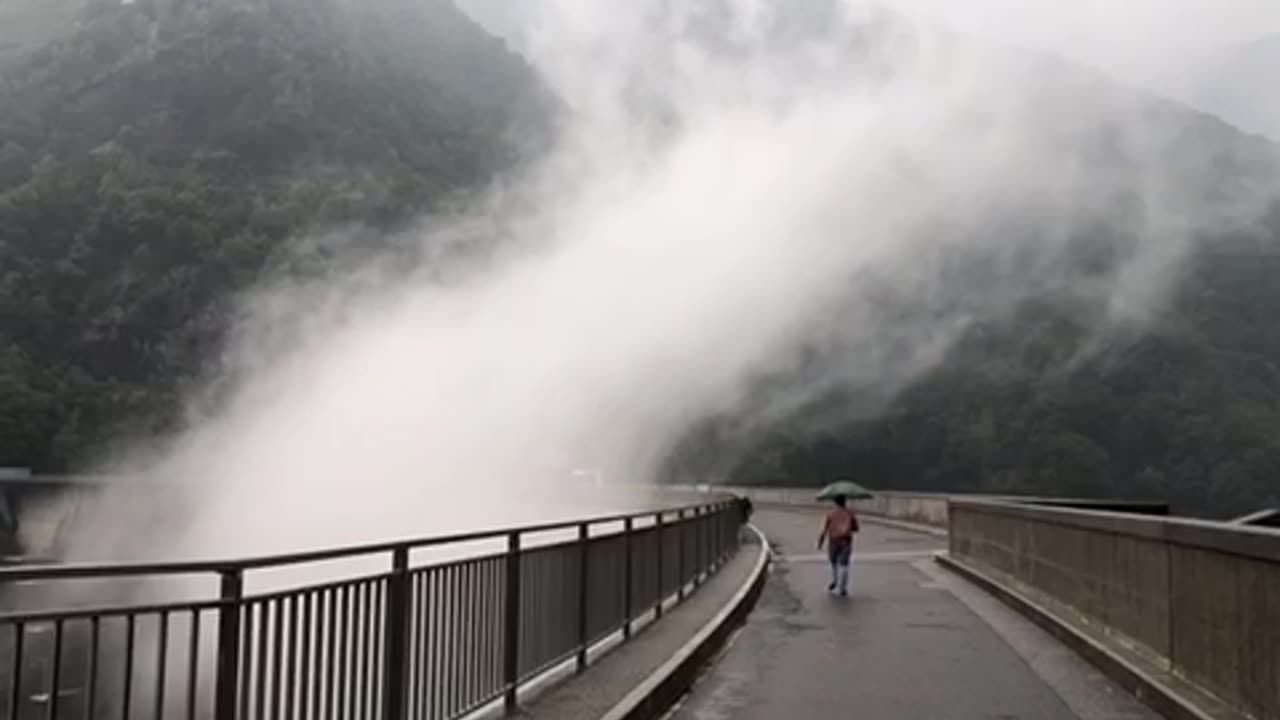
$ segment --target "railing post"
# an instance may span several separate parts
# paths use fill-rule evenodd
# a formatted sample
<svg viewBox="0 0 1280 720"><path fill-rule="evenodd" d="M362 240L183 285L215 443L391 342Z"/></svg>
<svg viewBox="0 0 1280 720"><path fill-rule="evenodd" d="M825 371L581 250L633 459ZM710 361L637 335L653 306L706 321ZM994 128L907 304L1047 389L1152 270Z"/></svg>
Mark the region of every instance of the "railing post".
<svg viewBox="0 0 1280 720"><path fill-rule="evenodd" d="M404 546L394 549L392 559L392 570L388 580L388 588L385 604L386 619L384 640L386 671L384 677L384 720L402 720L406 715L407 685L406 681L407 665L408 622L410 607L410 584L408 580L409 548Z"/></svg>
<svg viewBox="0 0 1280 720"><path fill-rule="evenodd" d="M665 598L664 572L665 536L664 513L658 512L655 517L658 550L656 563L657 569L657 600L654 610L654 619L661 618L663 611L663 606Z"/></svg>
<svg viewBox="0 0 1280 720"><path fill-rule="evenodd" d="M580 552L578 616L578 639L577 672L581 673L586 668L587 664L589 637L589 594L588 590L589 576L589 527L587 523L580 523L578 529L578 540Z"/></svg>
<svg viewBox="0 0 1280 720"><path fill-rule="evenodd" d="M215 720L235 720L237 709L241 632L241 616L243 593L243 571L237 568L220 571L220 606L219 611L215 690Z"/></svg>
<svg viewBox="0 0 1280 720"><path fill-rule="evenodd" d="M735 551L735 540L742 524L742 516L740 508L735 503L731 502L727 504L725 511L724 550L726 558Z"/></svg>
<svg viewBox="0 0 1280 720"><path fill-rule="evenodd" d="M508 544L506 564L504 671L505 690L504 699L505 712L509 715L514 714L517 708L519 677L520 593L520 531L514 531L508 534Z"/></svg>
<svg viewBox="0 0 1280 720"><path fill-rule="evenodd" d="M705 558L704 566L706 567L706 574L708 578L712 574L716 563L715 546L716 511L714 506L708 506L704 532L703 543Z"/></svg>
<svg viewBox="0 0 1280 720"><path fill-rule="evenodd" d="M678 576L677 601L682 601L685 595L686 572L685 543L686 530L685 515L685 510L681 508L678 512L677 536Z"/></svg>
<svg viewBox="0 0 1280 720"><path fill-rule="evenodd" d="M708 562L709 566L714 570L718 570L720 557L718 551L719 544L718 539L718 530L721 519L718 506L713 506L709 509L710 513L707 538Z"/></svg>
<svg viewBox="0 0 1280 720"><path fill-rule="evenodd" d="M710 576L717 566L716 541L715 541L718 516L716 506L709 506L708 511L707 526L704 541L704 546L707 557L708 576Z"/></svg>
<svg viewBox="0 0 1280 720"><path fill-rule="evenodd" d="M731 504L726 503L721 505L719 516L720 520L718 525L717 538L718 550L721 564L727 563L728 553L728 534L729 530L733 525L733 519L731 515L733 508Z"/></svg>
<svg viewBox="0 0 1280 720"><path fill-rule="evenodd" d="M705 521L705 507L699 506L694 512L693 530L694 538L694 558L693 579L694 589L698 588L702 584L705 562L703 540Z"/></svg>
<svg viewBox="0 0 1280 720"><path fill-rule="evenodd" d="M712 560L712 564L717 571L720 569L723 558L721 537L723 524L723 517L722 506L718 504L711 509L713 514L710 533L710 539Z"/></svg>
<svg viewBox="0 0 1280 720"><path fill-rule="evenodd" d="M706 554L706 561L707 575L708 579L713 573L717 565L717 561L715 536L718 518L715 506L708 506L707 513L706 527L704 537L704 550Z"/></svg>
<svg viewBox="0 0 1280 720"><path fill-rule="evenodd" d="M624 521L624 572L623 595L623 634L624 640L630 638L632 629L633 581L632 577L633 567L633 531L634 525L632 517L627 517Z"/></svg>
<svg viewBox="0 0 1280 720"><path fill-rule="evenodd" d="M749 520L746 512L743 507L736 507L734 522L732 523L733 531L729 537L729 546L731 551L736 552L740 549L743 530Z"/></svg>

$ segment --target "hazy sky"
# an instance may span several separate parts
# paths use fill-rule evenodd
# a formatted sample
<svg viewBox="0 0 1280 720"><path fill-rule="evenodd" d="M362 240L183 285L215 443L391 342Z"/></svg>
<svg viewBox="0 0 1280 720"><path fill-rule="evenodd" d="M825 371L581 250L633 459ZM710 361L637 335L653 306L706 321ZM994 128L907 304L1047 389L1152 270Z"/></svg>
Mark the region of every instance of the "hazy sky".
<svg viewBox="0 0 1280 720"><path fill-rule="evenodd" d="M894 0L895 7L910 8L945 20L959 28L978 31L1008 40L1061 53L1131 78L1178 69L1193 59L1187 55L1219 51L1280 31L1280 3L1275 0L1050 0Z"/></svg>
<svg viewBox="0 0 1280 720"><path fill-rule="evenodd" d="M1124 81L1159 88L1181 85L1186 75L1235 47L1280 32L1280 0L884 0L887 5L898 11L929 17L960 30L973 31L1007 42L1053 52L1070 59L1090 64ZM524 13L530 0L457 0L462 7L478 12L501 33L513 12Z"/></svg>

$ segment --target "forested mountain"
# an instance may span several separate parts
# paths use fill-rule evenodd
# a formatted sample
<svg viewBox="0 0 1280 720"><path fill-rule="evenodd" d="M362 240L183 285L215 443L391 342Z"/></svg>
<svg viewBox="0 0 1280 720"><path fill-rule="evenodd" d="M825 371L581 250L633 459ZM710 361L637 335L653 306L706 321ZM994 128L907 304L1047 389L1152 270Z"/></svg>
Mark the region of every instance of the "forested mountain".
<svg viewBox="0 0 1280 720"><path fill-rule="evenodd" d="M383 231L484 182L548 138L553 102L525 63L444 0L95 0L76 12L73 29L0 65L0 462L59 471L88 456L103 439L119 434L149 435L172 421L182 383L207 371L227 323L227 298L285 262L305 265L308 260L283 251L288 238L350 221ZM8 16L40 20L45 0L4 0ZM30 27L0 28L0 35Z"/></svg>
<svg viewBox="0 0 1280 720"><path fill-rule="evenodd" d="M522 60L443 0L0 0L0 462L56 471L74 467L110 437L154 434L173 424L184 385L210 371L228 323L228 299L268 274L322 270L342 247L300 257L287 241L315 230L357 222L370 227L366 242L387 242L388 230L519 163L548 139L558 106ZM1188 109L1121 91L1099 79L1045 67L1046 78L1069 77L1070 90L1056 93L1050 81L1035 108L1059 108L1062 119L1095 113L1097 123L1043 127L1046 142L1071 148L1081 164L1116 182L1095 192L1097 216L1076 219L1072 249L1053 283L994 313L983 308L937 368L896 394L858 386L824 394L764 425L748 417L713 417L676 453L672 470L745 482L811 484L845 476L883 488L1171 497L1185 512L1226 513L1280 502L1280 337L1271 326L1280 309L1280 211L1255 226L1200 229L1167 301L1135 331L1100 338L1105 298L1075 291L1118 273L1133 250L1130 215L1144 211L1142 193L1125 183L1149 168L1122 153L1126 131L1139 126L1172 185L1187 186L1186 203L1213 209L1278 172L1277 147ZM981 256L962 258L949 281L928 299L940 308L979 302L987 280ZM904 318L934 311L908 288L886 288L879 312ZM1010 217L988 234L1051 231L1052 218ZM504 4L472 0L500 30ZM815 362L840 364L839 349Z"/></svg>
<svg viewBox="0 0 1280 720"><path fill-rule="evenodd" d="M892 348L815 347L796 366L762 380L758 394L733 412L710 419L679 448L669 470L675 477L721 477L732 483L815 486L841 477L888 489L1170 499L1181 513L1227 515L1280 504L1280 336L1273 325L1280 314L1280 147L1190 108L1131 92L1063 63L1047 63L1035 69L1039 81L1034 105L1048 121L1036 125L1034 144L1062 143L1073 171L1105 183L1074 197L1069 219L1002 207L975 230L998 238L972 247L1032 247L1018 239L1069 231L1068 252L1053 259L1052 272L993 252L917 259L956 267L919 273L925 282L901 284L910 272L857 278L876 298L849 315L852 322L879 324L878 342L891 347L898 337L893 327L966 316L970 322L936 367L901 388L868 383L821 389L825 377L866 355L892 359ZM1123 277L1140 244L1183 242L1189 244L1161 274L1170 284L1144 312L1150 315L1115 324L1116 294L1098 288L1143 288L1146 279ZM1141 187L1154 176L1181 201L1160 208L1153 226ZM1176 224L1189 217L1201 221L1183 237ZM1164 236L1158 224L1180 215ZM952 225L937 232L967 232Z"/></svg>
<svg viewBox="0 0 1280 720"><path fill-rule="evenodd" d="M678 462L698 473L721 473L735 483L815 485L841 476L889 489L1168 499L1184 514L1228 516L1280 504L1280 340L1274 326L1280 307L1280 212L1274 212L1249 235L1206 238L1192 252L1170 298L1156 317L1137 331L1100 339L1097 333L1105 308L1063 292L1045 294L967 329L939 366L881 407L849 391L823 395L787 418L743 433L733 431L742 418L717 418L687 443Z"/></svg>

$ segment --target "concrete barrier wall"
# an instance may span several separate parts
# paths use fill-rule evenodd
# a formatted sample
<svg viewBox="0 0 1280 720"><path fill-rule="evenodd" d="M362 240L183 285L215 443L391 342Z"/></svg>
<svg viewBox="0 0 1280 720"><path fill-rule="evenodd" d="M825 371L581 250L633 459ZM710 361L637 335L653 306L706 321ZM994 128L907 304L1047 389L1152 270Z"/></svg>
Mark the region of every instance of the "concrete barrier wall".
<svg viewBox="0 0 1280 720"><path fill-rule="evenodd" d="M707 486L721 492L726 492L734 495L748 498L755 504L817 505L819 501L815 500L815 491L807 488L789 488L738 486Z"/></svg>
<svg viewBox="0 0 1280 720"><path fill-rule="evenodd" d="M942 528L946 528L948 523L948 509L950 496L941 494L900 492L878 492L874 498L853 503L860 512Z"/></svg>
<svg viewBox="0 0 1280 720"><path fill-rule="evenodd" d="M875 498L852 502L859 512L946 529L949 523L949 502L952 498L969 500L1006 501L1035 505L1118 512L1127 512L1148 515L1169 515L1168 503L1157 501L1104 500L1088 500L1032 496L988 495L971 494L959 495L939 493L897 491L875 491ZM750 498L755 503L795 505L820 505L815 498L816 488L788 488L776 487L701 485L687 488L705 492L712 489Z"/></svg>
<svg viewBox="0 0 1280 720"><path fill-rule="evenodd" d="M992 501L951 499L950 553L958 559L1003 573L1062 602L1092 622L1127 637L1162 664L1249 715L1266 720L1280 720L1280 530L1190 520Z"/></svg>
<svg viewBox="0 0 1280 720"><path fill-rule="evenodd" d="M897 492L876 492L876 497L851 503L858 512L911 522L945 528L948 521L948 495L935 493ZM701 489L715 488L715 490L749 498L755 504L779 504L818 507L821 503L815 499L816 488L790 488L747 486L718 486L697 486Z"/></svg>

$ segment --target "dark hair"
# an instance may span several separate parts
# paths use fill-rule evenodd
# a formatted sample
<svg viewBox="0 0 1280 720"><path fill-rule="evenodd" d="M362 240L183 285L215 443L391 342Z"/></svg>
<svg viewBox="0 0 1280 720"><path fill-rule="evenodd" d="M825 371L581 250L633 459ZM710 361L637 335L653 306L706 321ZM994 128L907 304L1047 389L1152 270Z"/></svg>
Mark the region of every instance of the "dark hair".
<svg viewBox="0 0 1280 720"><path fill-rule="evenodd" d="M837 495L833 497L834 503L843 508L846 504L846 497L843 495Z"/></svg>

